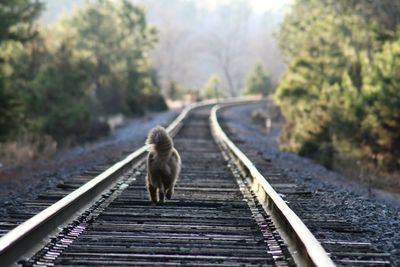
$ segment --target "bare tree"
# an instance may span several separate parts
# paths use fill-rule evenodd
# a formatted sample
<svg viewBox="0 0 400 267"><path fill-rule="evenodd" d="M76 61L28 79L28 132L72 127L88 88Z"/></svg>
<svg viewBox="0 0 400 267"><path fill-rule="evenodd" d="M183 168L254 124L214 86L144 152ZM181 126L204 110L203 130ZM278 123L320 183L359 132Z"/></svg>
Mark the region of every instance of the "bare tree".
<svg viewBox="0 0 400 267"><path fill-rule="evenodd" d="M162 87L165 88L173 81L180 81L180 77L185 76L185 72L186 68L183 67L180 59L180 55L184 49L190 34L189 30L181 25L172 20L166 19L164 23L159 26L159 42L153 54L153 61L155 66L158 71L161 82Z"/></svg>
<svg viewBox="0 0 400 267"><path fill-rule="evenodd" d="M278 27L281 16L271 13L266 20L262 14L255 14L247 0L236 0L228 3L216 5L214 9L200 5L198 1L170 0L166 5L164 1L152 0L135 0L140 1L147 7L149 21L155 24L159 30L159 43L152 55L155 68L159 74L164 91L173 80L185 88L199 89L212 74L218 74L221 78L221 85L229 96L236 96L242 88L245 77L251 68L257 63L261 61L265 67L272 74L275 81L284 67L278 50L273 39L271 32Z"/></svg>
<svg viewBox="0 0 400 267"><path fill-rule="evenodd" d="M248 35L249 20L251 15L251 11L250 7L246 1L237 1L234 5L226 6L221 6L217 12L219 12L219 16L217 20L218 27L213 28L207 35L205 39L205 50L212 60L221 74L225 81L228 95L233 96L237 95L243 82L243 78L245 74L245 70L243 69L244 61L248 52L246 46L246 42Z"/></svg>

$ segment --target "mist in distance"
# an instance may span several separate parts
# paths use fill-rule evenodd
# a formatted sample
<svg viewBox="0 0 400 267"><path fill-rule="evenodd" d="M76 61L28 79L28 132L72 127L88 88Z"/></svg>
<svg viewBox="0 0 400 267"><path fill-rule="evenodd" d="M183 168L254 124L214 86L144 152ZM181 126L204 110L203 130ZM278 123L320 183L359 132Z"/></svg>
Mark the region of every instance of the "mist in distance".
<svg viewBox="0 0 400 267"><path fill-rule="evenodd" d="M150 0L133 0L132 2L145 7L148 23L157 27L159 40L151 56L153 65L158 73L161 84L164 90L173 81L189 90L200 90L212 74L217 74L221 79L223 88L231 95L238 95L249 72L255 64L261 63L271 75L274 82L277 82L285 67L282 57L273 34L277 31L279 26L288 10L290 5L289 1L270 1L252 0L244 1L236 0L217 1L205 0L201 1L189 0L174 0L170 1ZM75 7L85 5L85 0L55 1L46 0L46 9L42 16L42 21L50 24L56 21L62 13L71 11Z"/></svg>

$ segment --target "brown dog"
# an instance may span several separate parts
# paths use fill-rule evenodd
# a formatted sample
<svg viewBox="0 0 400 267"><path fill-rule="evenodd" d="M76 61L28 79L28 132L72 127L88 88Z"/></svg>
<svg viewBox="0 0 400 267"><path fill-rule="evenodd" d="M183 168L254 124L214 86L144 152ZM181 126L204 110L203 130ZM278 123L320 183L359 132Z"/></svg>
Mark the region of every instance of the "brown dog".
<svg viewBox="0 0 400 267"><path fill-rule="evenodd" d="M149 147L149 151L147 159L147 187L151 200L155 203L164 202L164 197L171 199L176 181L180 173L181 167L181 160L177 151L173 146L173 142L171 138L163 127L158 126L150 130L146 143Z"/></svg>

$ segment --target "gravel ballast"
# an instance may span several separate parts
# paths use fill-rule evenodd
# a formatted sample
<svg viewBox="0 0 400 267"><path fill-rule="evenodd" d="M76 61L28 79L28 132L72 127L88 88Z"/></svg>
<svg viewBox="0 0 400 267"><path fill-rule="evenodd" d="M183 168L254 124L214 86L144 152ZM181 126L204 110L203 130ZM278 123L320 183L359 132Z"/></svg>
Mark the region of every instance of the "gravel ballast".
<svg viewBox="0 0 400 267"><path fill-rule="evenodd" d="M245 153L262 157L269 165L281 171L284 176L292 182L317 196L320 202L314 204L316 209L322 208L336 218L342 218L348 221L363 232L349 237L359 241L370 242L377 250L390 253L392 263L396 266L400 266L400 196L390 195L378 190L373 190L348 178L329 170L310 160L291 153L280 151L278 145L280 126L276 125L268 132L260 125L254 123L251 118L251 112L257 109L266 110L266 103L257 103L225 109L220 115L223 126L232 138ZM289 206L302 217L301 208L298 204L289 202ZM262 172L264 166L257 166Z"/></svg>
<svg viewBox="0 0 400 267"><path fill-rule="evenodd" d="M175 111L166 111L168 112L154 113L142 118L129 119L123 127L117 129L109 136L100 139L95 142L85 145L59 151L51 157L30 162L24 165L0 169L0 216L6 216L8 209L12 209L16 207L20 204L30 199L34 199L47 190L53 188L62 181L66 181L71 177L78 175L98 165L107 165L119 160L143 145L148 132L153 127L157 125L167 126L180 112Z"/></svg>
<svg viewBox="0 0 400 267"><path fill-rule="evenodd" d="M239 147L255 156L261 157L283 173L288 179L318 196L320 201L315 206L322 206L339 218L344 218L363 231L356 237L358 241L371 242L377 249L391 254L391 260L395 266L400 266L400 197L379 191L370 189L336 173L328 170L312 161L287 152L280 151L278 147L279 126L273 127L268 133L259 125L252 122L251 115L252 111L259 108L266 109L265 103L261 103L230 108L222 113L222 121L231 138L239 142ZM6 216L8 209L18 207L19 203L31 199L71 177L101 164L109 164L119 159L143 145L146 136L149 129L157 124L166 125L176 117L177 112L165 112L150 115L150 118L133 119L124 127L117 129L111 136L101 139L94 143L81 147L77 147L58 152L51 158L33 162L26 165L0 171L0 216ZM297 203L287 203L296 211Z"/></svg>

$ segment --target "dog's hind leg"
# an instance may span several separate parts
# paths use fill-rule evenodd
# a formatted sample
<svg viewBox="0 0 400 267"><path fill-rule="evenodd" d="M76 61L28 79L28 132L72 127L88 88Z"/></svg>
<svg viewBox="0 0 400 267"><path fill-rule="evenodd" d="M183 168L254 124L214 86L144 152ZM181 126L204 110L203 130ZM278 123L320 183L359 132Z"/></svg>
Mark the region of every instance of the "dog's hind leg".
<svg viewBox="0 0 400 267"><path fill-rule="evenodd" d="M160 187L158 191L159 201L161 203L163 203L165 199L165 189L164 185L161 185L161 189Z"/></svg>
<svg viewBox="0 0 400 267"><path fill-rule="evenodd" d="M174 185L170 186L168 189L167 187L166 193L166 197L169 201L171 199L174 192Z"/></svg>
<svg viewBox="0 0 400 267"><path fill-rule="evenodd" d="M147 186L150 198L153 203L157 203L158 202L157 195L157 188L152 185L148 183Z"/></svg>
<svg viewBox="0 0 400 267"><path fill-rule="evenodd" d="M165 196L164 192L160 189L159 192L159 202L162 203L164 202Z"/></svg>

